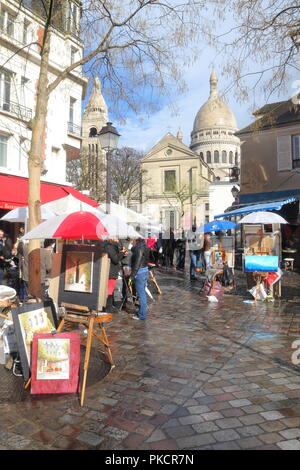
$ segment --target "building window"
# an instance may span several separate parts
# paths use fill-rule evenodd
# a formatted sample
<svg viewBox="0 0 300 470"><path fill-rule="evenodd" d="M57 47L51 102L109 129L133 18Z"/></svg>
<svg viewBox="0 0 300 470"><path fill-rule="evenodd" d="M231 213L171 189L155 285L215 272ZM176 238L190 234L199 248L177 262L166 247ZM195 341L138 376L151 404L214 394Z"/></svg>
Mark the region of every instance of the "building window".
<svg viewBox="0 0 300 470"><path fill-rule="evenodd" d="M229 153L229 164L233 164L233 153L231 150Z"/></svg>
<svg viewBox="0 0 300 470"><path fill-rule="evenodd" d="M209 215L205 215L205 223L208 223L209 221Z"/></svg>
<svg viewBox="0 0 300 470"><path fill-rule="evenodd" d="M227 152L226 151L222 151L222 163L227 163Z"/></svg>
<svg viewBox="0 0 300 470"><path fill-rule="evenodd" d="M209 203L205 203L205 211L209 211Z"/></svg>
<svg viewBox="0 0 300 470"><path fill-rule="evenodd" d="M7 165L7 149L8 137L1 135L0 136L0 167L6 167Z"/></svg>
<svg viewBox="0 0 300 470"><path fill-rule="evenodd" d="M207 163L211 163L211 152L209 151L207 151L206 155L207 159Z"/></svg>
<svg viewBox="0 0 300 470"><path fill-rule="evenodd" d="M165 211L165 224L167 228L174 230L176 222L175 211L167 211L169 210Z"/></svg>
<svg viewBox="0 0 300 470"><path fill-rule="evenodd" d="M174 170L165 170L164 173L164 190L167 191L171 192L175 190L176 184L176 171Z"/></svg>
<svg viewBox="0 0 300 470"><path fill-rule="evenodd" d="M219 163L219 151L214 151L214 163Z"/></svg>
<svg viewBox="0 0 300 470"><path fill-rule="evenodd" d="M235 152L235 165L238 166L238 152Z"/></svg>
<svg viewBox="0 0 300 470"><path fill-rule="evenodd" d="M75 34L77 33L77 5L72 1L70 1L69 4L69 8L67 22L67 30Z"/></svg>
<svg viewBox="0 0 300 470"><path fill-rule="evenodd" d="M15 16L6 10L2 10L0 16L0 30L6 34L11 37L14 37L14 30Z"/></svg>
<svg viewBox="0 0 300 470"><path fill-rule="evenodd" d="M75 63L77 59L77 55L78 49L77 49L72 46L71 47L71 65Z"/></svg>
<svg viewBox="0 0 300 470"><path fill-rule="evenodd" d="M11 84L11 74L8 72L0 72L0 109L7 111L11 110L10 109L10 104Z"/></svg>
<svg viewBox="0 0 300 470"><path fill-rule="evenodd" d="M20 100L22 105L25 105L26 103L26 93L27 85L29 81L29 79L23 76L21 77L21 81Z"/></svg>
<svg viewBox="0 0 300 470"><path fill-rule="evenodd" d="M95 137L97 134L97 129L95 127L91 127L93 128L90 128L89 135L89 137Z"/></svg>
<svg viewBox="0 0 300 470"><path fill-rule="evenodd" d="M300 135L295 135L297 136L292 136L292 158L293 168L300 168Z"/></svg>
<svg viewBox="0 0 300 470"><path fill-rule="evenodd" d="M76 99L70 97L69 109L69 121L70 123L74 123L75 109Z"/></svg>
<svg viewBox="0 0 300 470"><path fill-rule="evenodd" d="M23 25L22 40L23 44L27 44L28 42L28 32L29 24L31 24L27 21L25 19Z"/></svg>

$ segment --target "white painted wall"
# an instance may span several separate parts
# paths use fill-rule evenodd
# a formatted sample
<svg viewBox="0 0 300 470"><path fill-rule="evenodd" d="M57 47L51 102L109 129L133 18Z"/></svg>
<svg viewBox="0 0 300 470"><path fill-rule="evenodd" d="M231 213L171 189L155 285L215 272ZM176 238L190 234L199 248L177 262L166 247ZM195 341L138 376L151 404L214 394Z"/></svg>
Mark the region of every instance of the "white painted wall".
<svg viewBox="0 0 300 470"><path fill-rule="evenodd" d="M81 105L84 87L87 81L78 67L68 78L58 86L50 96L47 118L47 123L43 156L47 173L43 176L43 180L62 184L66 182L66 152L64 148L64 143L79 149L81 145L81 137L77 134L68 132L70 97L76 99L73 123L77 126L81 127ZM0 31L0 64L5 64L5 70L12 73L11 91L10 102L24 106L32 110L32 116L34 115L36 88L39 75L39 68L40 58L38 45L32 45L12 57L13 53L19 48L23 46L23 26L25 17L28 22L27 44L38 39L38 32L42 25L39 19L26 9L19 11L17 2L10 0L0 1L1 11L8 9L16 14L14 32L13 37L8 35L4 31ZM27 162L27 156L32 132L28 128L28 118L24 119L23 114L3 110L0 102L0 133L8 138L8 159L6 167L0 167L0 172L19 175L28 177ZM50 66L50 83L58 72L71 63L71 47L78 49L77 58L82 56L83 44L71 35L64 35L57 31L52 36L51 43ZM27 79L25 86L21 86L22 76Z"/></svg>
<svg viewBox="0 0 300 470"><path fill-rule="evenodd" d="M229 207L233 205L234 199L230 190L237 184L232 182L227 182L217 181L209 185L209 219L210 221L214 220L214 216L222 213Z"/></svg>

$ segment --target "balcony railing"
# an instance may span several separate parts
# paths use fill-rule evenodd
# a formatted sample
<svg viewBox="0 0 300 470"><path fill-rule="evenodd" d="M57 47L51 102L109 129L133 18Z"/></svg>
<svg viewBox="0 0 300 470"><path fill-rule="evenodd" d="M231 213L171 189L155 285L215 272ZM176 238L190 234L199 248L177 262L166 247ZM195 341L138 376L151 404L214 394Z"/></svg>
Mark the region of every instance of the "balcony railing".
<svg viewBox="0 0 300 470"><path fill-rule="evenodd" d="M81 136L81 130L82 132L81 126L79 126L75 124L72 122L68 122L68 132L73 133L77 135Z"/></svg>
<svg viewBox="0 0 300 470"><path fill-rule="evenodd" d="M30 120L32 117L32 109L26 107L22 105L15 103L11 101L7 102L1 102L0 100L0 110L6 111L11 113L15 115L19 118L25 120Z"/></svg>

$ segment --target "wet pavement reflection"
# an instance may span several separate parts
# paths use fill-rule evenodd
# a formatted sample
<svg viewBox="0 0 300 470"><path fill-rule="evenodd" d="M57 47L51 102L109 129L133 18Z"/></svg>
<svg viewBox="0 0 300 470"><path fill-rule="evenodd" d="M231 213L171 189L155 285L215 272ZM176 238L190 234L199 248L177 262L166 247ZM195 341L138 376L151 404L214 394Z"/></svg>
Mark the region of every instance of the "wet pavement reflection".
<svg viewBox="0 0 300 470"><path fill-rule="evenodd" d="M162 270L156 275L163 295L154 294L154 303L149 299L149 314L146 321L134 321L126 311L114 315L112 322L107 328L116 367L111 371L102 358L95 341L91 360L84 406L80 408L78 395L32 396L28 390L24 391L21 378L14 377L0 365L0 449L182 449L300 449L300 366L292 362L293 342L300 339L300 304L299 275L293 272L285 273L282 282L282 299L274 302L244 303L251 299L243 273L236 272L238 290L226 293L218 303L210 303L200 292L200 281L191 282L182 274L173 270Z"/></svg>

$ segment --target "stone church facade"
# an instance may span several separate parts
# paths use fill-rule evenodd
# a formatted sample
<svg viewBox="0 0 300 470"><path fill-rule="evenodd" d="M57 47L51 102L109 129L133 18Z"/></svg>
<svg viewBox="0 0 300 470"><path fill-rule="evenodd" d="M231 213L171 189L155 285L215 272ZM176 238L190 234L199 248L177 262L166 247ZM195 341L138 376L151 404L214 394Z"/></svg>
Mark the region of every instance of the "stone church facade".
<svg viewBox="0 0 300 470"><path fill-rule="evenodd" d="M193 225L199 226L212 218L209 185L219 186L214 193L220 200L220 209L224 198L226 206L224 210L228 205L228 192L231 198L230 190L234 186L230 182L233 169L240 166L240 140L234 134L238 130L235 117L231 109L221 98L218 91L218 79L214 71L210 77L210 95L208 99L200 108L195 118L189 147L182 143L182 133L179 131L176 137L170 133L166 134L145 156L141 161L143 169L146 173L147 183L142 187L141 211L160 221L165 227L176 229L182 228L189 229ZM138 201L133 201L134 205Z"/></svg>
<svg viewBox="0 0 300 470"><path fill-rule="evenodd" d="M210 77L210 94L208 99L200 108L195 118L191 138L190 146L184 145L182 132L179 130L176 136L169 132L160 139L141 160L144 177L143 187L136 190L137 197L129 203L131 208L152 216L156 221L160 221L166 228L178 229L182 228L189 229L193 224L198 226L209 220L212 215L210 209L211 204L209 187L212 183L217 186L220 181L220 205L223 198L222 192L230 192L231 187L230 178L233 168L239 167L240 159L240 141L234 134L238 130L235 117L231 109L221 98L218 91L218 79L214 71ZM83 127L82 138L83 173L89 180L89 187L101 194L105 194L106 170L105 152L101 149L98 133L108 120L107 106L101 93L100 83L97 78L94 83L94 87L84 113L82 121ZM91 192L91 196L98 200L102 199ZM91 187L90 180L93 176L95 180ZM214 195L219 193L214 190ZM228 205L228 199L224 198Z"/></svg>

